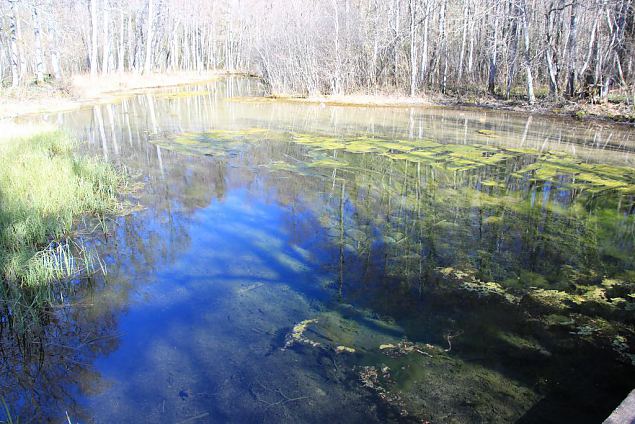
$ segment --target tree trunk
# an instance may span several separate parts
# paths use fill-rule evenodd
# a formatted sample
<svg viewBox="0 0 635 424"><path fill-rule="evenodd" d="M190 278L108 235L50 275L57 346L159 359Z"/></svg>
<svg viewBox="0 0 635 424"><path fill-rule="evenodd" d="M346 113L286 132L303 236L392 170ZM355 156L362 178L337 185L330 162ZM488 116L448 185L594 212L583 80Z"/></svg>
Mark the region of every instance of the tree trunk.
<svg viewBox="0 0 635 424"><path fill-rule="evenodd" d="M16 22L17 20L16 13L15 9L17 0L10 0L9 26L10 50L10 64L12 76L12 86L15 87L20 83L20 77L18 65L18 58L17 35L17 26Z"/></svg>
<svg viewBox="0 0 635 424"><path fill-rule="evenodd" d="M107 74L110 69L109 65L110 59L110 46L111 42L109 32L110 21L109 14L110 13L108 0L105 0L103 6L104 6L103 13L103 39L102 62L102 74Z"/></svg>
<svg viewBox="0 0 635 424"><path fill-rule="evenodd" d="M97 58L98 56L97 33L98 29L97 16L97 0L90 0L91 27L91 43L90 66L90 70L91 76L95 76L98 70Z"/></svg>
<svg viewBox="0 0 635 424"><path fill-rule="evenodd" d="M339 95L341 88L341 68L340 45L340 39L339 16L339 12L338 7L337 0L332 0L332 3L334 11L334 24L335 28L334 35L335 62L335 69L334 76L332 92Z"/></svg>
<svg viewBox="0 0 635 424"><path fill-rule="evenodd" d="M462 78L465 52L465 48L467 36L468 28L469 4L469 0L466 0L463 10L463 24L461 44L459 62L458 68L457 83L460 83Z"/></svg>
<svg viewBox="0 0 635 424"><path fill-rule="evenodd" d="M488 92L493 95L495 94L495 85L497 69L497 56L499 28L500 1L494 0L496 4L496 7L494 11L493 36L490 47L489 69L488 84Z"/></svg>
<svg viewBox="0 0 635 424"><path fill-rule="evenodd" d="M134 69L135 63L135 52L137 48L135 42L135 33L133 30L133 18L134 14L131 13L128 19L127 25L128 47L128 70L131 71Z"/></svg>
<svg viewBox="0 0 635 424"><path fill-rule="evenodd" d="M525 62L526 75L527 83L527 91L528 101L530 105L535 103L535 97L533 85L533 79L531 67L530 45L528 16L527 9L526 0L522 0L522 20L524 36Z"/></svg>
<svg viewBox="0 0 635 424"><path fill-rule="evenodd" d="M20 81L22 81L27 73L27 60L26 62L27 55L24 47L24 43L19 43L25 39L22 37L21 24L21 20L16 14L16 25L17 31L18 49L19 53L18 56L20 64Z"/></svg>
<svg viewBox="0 0 635 424"><path fill-rule="evenodd" d="M60 63L59 46L58 48L59 43L58 34L55 20L53 16L50 15L53 13L53 2L49 0L48 4L49 14L47 20L47 28L49 36L50 53L51 63L53 74L56 80L61 79L62 73Z"/></svg>
<svg viewBox="0 0 635 424"><path fill-rule="evenodd" d="M572 0L571 5L571 11L567 60L567 93L569 97L573 97L575 94L576 66L577 46L577 0Z"/></svg>
<svg viewBox="0 0 635 424"><path fill-rule="evenodd" d="M125 14L124 10L123 5L120 5L119 40L119 47L117 56L118 58L118 72L123 74L124 70L125 47L124 38L125 18Z"/></svg>
<svg viewBox="0 0 635 424"><path fill-rule="evenodd" d="M556 7L555 1L551 1L549 5L549 10L546 17L545 22L546 41L545 58L547 66L547 74L549 82L549 92L551 97L557 97L559 90L558 84L559 72L559 67L557 62L558 58L558 46L560 38L560 25L558 25L556 31L556 17L561 15L560 7ZM560 6L563 0L558 0Z"/></svg>
<svg viewBox="0 0 635 424"><path fill-rule="evenodd" d="M469 38L468 61L467 68L468 74L468 78L472 79L471 75L472 75L474 56L475 32L475 20L472 14L474 10L470 9L468 13L468 17L470 20L470 34Z"/></svg>
<svg viewBox="0 0 635 424"><path fill-rule="evenodd" d="M448 46L446 30L446 20L447 4L447 0L442 0L440 15L439 32L440 30L441 47L440 51L443 57L443 69L440 76L440 90L442 94L446 94L447 82L448 60Z"/></svg>
<svg viewBox="0 0 635 424"><path fill-rule="evenodd" d="M506 90L506 99L510 99L511 94L511 90L514 82L516 71L516 65L518 42L519 37L518 30L518 21L519 17L516 12L517 8L512 6L510 11L511 13L510 18L511 22L510 29L511 42L510 49L508 70Z"/></svg>
<svg viewBox="0 0 635 424"><path fill-rule="evenodd" d="M144 72L147 73L151 72L152 68L152 50L153 30L154 8L154 0L148 0L148 16L147 31L146 50L145 61Z"/></svg>
<svg viewBox="0 0 635 424"><path fill-rule="evenodd" d="M415 36L416 32L415 30L416 8L416 0L410 0L409 4L410 8L410 96L415 96L417 82L416 79L417 70L416 61L416 40Z"/></svg>
<svg viewBox="0 0 635 424"><path fill-rule="evenodd" d="M37 83L42 83L44 80L44 67L42 54L41 31L40 21L39 16L37 11L37 7L34 3L32 6L33 30L34 35L35 59L35 63L36 79Z"/></svg>
<svg viewBox="0 0 635 424"><path fill-rule="evenodd" d="M420 81L425 85L427 81L428 63L428 40L429 22L430 8L428 0L426 0L426 7L424 12L425 14L423 24L423 35L422 46L421 69L421 76Z"/></svg>
<svg viewBox="0 0 635 424"><path fill-rule="evenodd" d="M394 20L394 27L395 41L392 46L393 52L393 82L395 86L398 86L399 51L396 44L396 41L399 36L400 28L400 0L393 0Z"/></svg>

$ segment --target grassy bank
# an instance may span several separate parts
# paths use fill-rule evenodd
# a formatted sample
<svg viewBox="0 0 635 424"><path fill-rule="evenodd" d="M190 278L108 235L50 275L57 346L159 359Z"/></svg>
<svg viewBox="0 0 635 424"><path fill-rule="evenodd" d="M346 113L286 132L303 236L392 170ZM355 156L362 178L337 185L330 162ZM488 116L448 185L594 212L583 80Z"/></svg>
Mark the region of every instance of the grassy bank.
<svg viewBox="0 0 635 424"><path fill-rule="evenodd" d="M99 262L95 255L74 240L73 228L79 218L88 215L100 217L120 211L118 192L126 187L126 178L117 170L110 165L94 159L79 157L73 152L75 142L62 132L46 132L27 137L1 141L0 146L0 236L0 313L9 323L23 328L28 321L26 315L35 314L33 307L50 305L54 301L56 284L78 277L98 267Z"/></svg>

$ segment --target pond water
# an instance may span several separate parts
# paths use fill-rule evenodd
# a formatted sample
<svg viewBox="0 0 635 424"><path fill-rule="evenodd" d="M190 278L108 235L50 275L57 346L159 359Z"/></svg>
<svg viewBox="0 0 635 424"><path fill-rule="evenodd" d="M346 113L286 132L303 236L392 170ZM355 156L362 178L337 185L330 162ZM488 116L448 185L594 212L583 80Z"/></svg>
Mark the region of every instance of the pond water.
<svg viewBox="0 0 635 424"><path fill-rule="evenodd" d="M144 186L128 198L140 207L110 224L108 232L87 239L99 251L108 271L72 287L29 341L2 331L0 393L13 415L27 422L171 422L176 423L247 422L601 422L635 385L635 133L627 128L478 110L341 107L265 99L257 81L228 79L206 84L134 94L112 103L41 117L57 123L81 139L83 151L127 167Z"/></svg>

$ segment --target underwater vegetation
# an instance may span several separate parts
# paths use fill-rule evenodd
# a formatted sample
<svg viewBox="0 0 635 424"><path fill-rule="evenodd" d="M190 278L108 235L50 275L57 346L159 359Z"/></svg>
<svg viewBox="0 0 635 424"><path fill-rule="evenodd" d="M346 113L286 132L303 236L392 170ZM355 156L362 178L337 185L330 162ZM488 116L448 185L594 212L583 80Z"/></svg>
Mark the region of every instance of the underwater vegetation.
<svg viewBox="0 0 635 424"><path fill-rule="evenodd" d="M473 340L499 347L501 358L520 358L538 362L555 357L554 351L566 356L574 349L597 349L627 367L635 363L635 169L584 161L570 154L484 144L481 139L500 137L495 133L479 130L474 144L453 144L427 139L392 139L383 137L323 135L253 128L246 130L218 130L201 133L189 133L153 140L162 147L178 152L224 158L244 154L257 146L286 146L283 154L270 156L261 166L280 179L295 176L308 184L308 179L322 179L325 187L320 191L305 190L303 196L328 203L318 219L339 251L339 278L329 286L346 297L388 316L404 315L402 301L429 298L453 308L490 309L515 316L513 321L532 323L526 332L484 319L481 327L472 330L470 320L441 324L438 340L407 340L403 329L394 331L395 336L376 339L354 329L356 323L324 313L295 324L286 337L287 348L307 348L332 353L355 369L360 383L406 416L417 411L428 411L426 418L445 419L434 405L443 404L466 415L456 422L475 420L487 415L517 419L524 406L536 402L550 386L539 382L537 390L479 365L454 356L454 343L463 350L484 348ZM478 396L470 391L457 396L457 387L471 387L485 383L490 389ZM449 373L456 379L450 389L444 380ZM454 399L471 399L469 407ZM375 274L384 276L381 282L373 281ZM422 318L402 317L405 322ZM490 404L499 409L485 411ZM490 397L499 392L500 400Z"/></svg>
<svg viewBox="0 0 635 424"><path fill-rule="evenodd" d="M238 130L216 130L203 133L183 133L170 138L160 137L152 141L162 147L183 153L222 156L238 151L243 144L267 140L274 140L300 144L310 147L315 157L314 161L307 163L307 166L346 169L355 166L333 155L322 157L318 152L325 152L361 154L371 153L399 161L405 161L451 172L474 171L493 168L508 172L512 176L521 180L529 179L536 182L556 182L561 187L593 192L612 190L635 195L635 172L634 168L587 163L565 153L540 152L536 150L524 148L503 148L482 144L447 144L428 139L396 140L369 136L346 137L330 136L279 131L262 128L249 128ZM488 130L478 130L480 134L492 135ZM495 186L497 182L483 181L485 185Z"/></svg>

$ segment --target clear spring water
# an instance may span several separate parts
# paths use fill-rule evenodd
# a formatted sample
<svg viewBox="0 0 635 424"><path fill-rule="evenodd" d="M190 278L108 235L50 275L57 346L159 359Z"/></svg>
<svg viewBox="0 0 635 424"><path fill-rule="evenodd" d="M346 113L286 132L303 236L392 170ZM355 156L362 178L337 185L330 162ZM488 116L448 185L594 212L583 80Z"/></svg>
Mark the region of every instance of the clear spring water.
<svg viewBox="0 0 635 424"><path fill-rule="evenodd" d="M635 256L635 136L630 129L530 116L474 110L343 107L269 100L253 80L227 79L212 83L125 96L116 102L43 117L69 130L83 142L82 151L128 167L144 187L129 198L142 207L110 225L110 233L90 237L109 271L77 285L60 307L46 313L47 325L27 344L2 331L0 390L13 416L29 422L161 422L184 423L229 422L600 422L634 386Z"/></svg>

